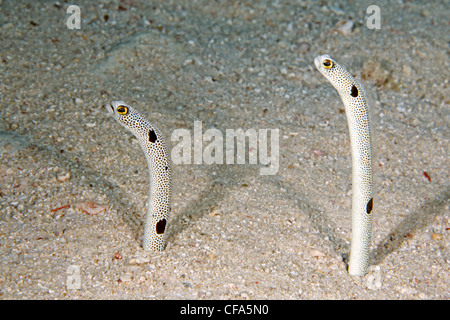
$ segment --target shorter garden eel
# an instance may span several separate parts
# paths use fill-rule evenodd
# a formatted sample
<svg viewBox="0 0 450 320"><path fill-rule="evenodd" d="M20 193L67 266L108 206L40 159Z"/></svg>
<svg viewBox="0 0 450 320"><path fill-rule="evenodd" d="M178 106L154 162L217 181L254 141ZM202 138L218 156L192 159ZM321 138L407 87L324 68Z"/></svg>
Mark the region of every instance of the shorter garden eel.
<svg viewBox="0 0 450 320"><path fill-rule="evenodd" d="M122 101L113 101L106 109L117 121L135 135L147 159L150 178L150 188L144 232L143 248L147 251L162 251L165 247L165 236L168 217L171 210L171 162L163 136L156 126L155 126L133 108ZM118 141L124 141L123 137L119 137Z"/></svg>
<svg viewBox="0 0 450 320"><path fill-rule="evenodd" d="M344 67L339 64L328 55L322 55L315 58L314 63L321 74L329 81L339 94L345 107L350 137L352 165L352 228L350 257L348 271L350 275L363 276L368 272L370 244L371 246L373 208L372 155L371 140L368 105L363 88Z"/></svg>

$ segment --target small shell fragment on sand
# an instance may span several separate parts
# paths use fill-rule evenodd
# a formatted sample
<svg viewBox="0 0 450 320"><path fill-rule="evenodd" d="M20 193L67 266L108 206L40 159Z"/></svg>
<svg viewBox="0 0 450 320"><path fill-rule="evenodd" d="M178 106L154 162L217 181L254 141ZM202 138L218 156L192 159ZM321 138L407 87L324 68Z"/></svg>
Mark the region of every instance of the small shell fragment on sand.
<svg viewBox="0 0 450 320"><path fill-rule="evenodd" d="M105 211L109 207L102 205L98 204L91 201L84 201L86 202L81 202L76 204L76 208L77 208L89 215L96 215L101 213Z"/></svg>
<svg viewBox="0 0 450 320"><path fill-rule="evenodd" d="M333 6L329 6L329 9L334 13L338 15L344 15L345 13L345 11L338 7Z"/></svg>
<svg viewBox="0 0 450 320"><path fill-rule="evenodd" d="M325 156L327 154L323 151L318 149L313 149L312 148L311 153L316 156L321 157Z"/></svg>
<svg viewBox="0 0 450 320"><path fill-rule="evenodd" d="M123 275L122 273L117 281L119 283L124 283L129 282L134 279L133 278L131 274L129 273L124 273Z"/></svg>
<svg viewBox="0 0 450 320"><path fill-rule="evenodd" d="M345 36L351 35L354 24L352 20L341 20L336 24L334 28L340 33Z"/></svg>
<svg viewBox="0 0 450 320"><path fill-rule="evenodd" d="M60 210L65 209L70 207L70 204L66 204L66 205L61 206L50 210L50 212L56 212Z"/></svg>
<svg viewBox="0 0 450 320"><path fill-rule="evenodd" d="M65 172L67 173L61 173L56 175L56 179L61 182L63 182L69 180L71 176L70 172Z"/></svg>
<svg viewBox="0 0 450 320"><path fill-rule="evenodd" d="M310 251L310 255L313 257L318 258L324 257L325 255L326 254L320 251L315 249L311 249Z"/></svg>

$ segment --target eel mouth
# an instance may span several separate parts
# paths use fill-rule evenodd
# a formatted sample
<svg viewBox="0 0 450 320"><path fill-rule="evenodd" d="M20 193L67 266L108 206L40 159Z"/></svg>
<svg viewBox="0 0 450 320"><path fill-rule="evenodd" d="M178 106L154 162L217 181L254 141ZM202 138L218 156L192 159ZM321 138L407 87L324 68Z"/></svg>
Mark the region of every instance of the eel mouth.
<svg viewBox="0 0 450 320"><path fill-rule="evenodd" d="M319 56L315 57L314 62L314 63L317 69L320 69L321 60L320 58L322 57Z"/></svg>
<svg viewBox="0 0 450 320"><path fill-rule="evenodd" d="M114 107L110 104L106 105L105 107L109 114L114 114Z"/></svg>
<svg viewBox="0 0 450 320"><path fill-rule="evenodd" d="M316 57L315 56L314 63L315 65L318 70L321 70L323 61L326 59L331 59L329 55L327 54L323 54L325 55L320 55Z"/></svg>

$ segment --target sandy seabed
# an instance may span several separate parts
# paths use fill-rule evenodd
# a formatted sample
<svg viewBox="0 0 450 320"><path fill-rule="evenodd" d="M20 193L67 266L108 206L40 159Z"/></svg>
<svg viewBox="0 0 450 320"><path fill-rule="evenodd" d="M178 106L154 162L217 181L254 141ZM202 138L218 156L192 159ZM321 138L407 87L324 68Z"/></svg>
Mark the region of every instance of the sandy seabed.
<svg viewBox="0 0 450 320"><path fill-rule="evenodd" d="M151 1L76 1L81 13L80 29L67 28L66 2L2 1L0 16L0 183L0 299L449 299L449 291L449 91L449 62L448 31L449 1L378 1L381 15L380 29L368 29L366 9L373 1ZM177 129L193 130L194 121L202 121L203 129L279 129L279 171L273 175L260 175L261 164L182 164L173 166L173 207L167 229L169 245L160 253L144 252L141 245L149 181L145 158L135 138L109 116L103 107L113 100L125 100L159 127L172 149L171 134ZM351 237L351 164L349 138L344 109L337 93L313 66L314 56L327 53L349 69L363 85L369 97L374 145L374 182L375 190L373 235L369 274L364 277L350 277L346 269ZM105 209L94 215L86 214L81 205L91 202Z"/></svg>

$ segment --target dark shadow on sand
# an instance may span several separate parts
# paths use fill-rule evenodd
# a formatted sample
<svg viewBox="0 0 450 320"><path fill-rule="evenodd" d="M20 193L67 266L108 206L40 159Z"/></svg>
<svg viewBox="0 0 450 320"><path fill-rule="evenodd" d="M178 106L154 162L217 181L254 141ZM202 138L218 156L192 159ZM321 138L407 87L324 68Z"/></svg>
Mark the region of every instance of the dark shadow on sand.
<svg viewBox="0 0 450 320"><path fill-rule="evenodd" d="M377 265L381 263L387 256L396 251L407 238L409 233L413 233L424 228L430 224L435 218L437 216L443 215L446 203L448 202L450 195L450 188L445 186L444 191L436 195L433 199L427 201L413 212L404 218L376 247L371 253L371 264Z"/></svg>

